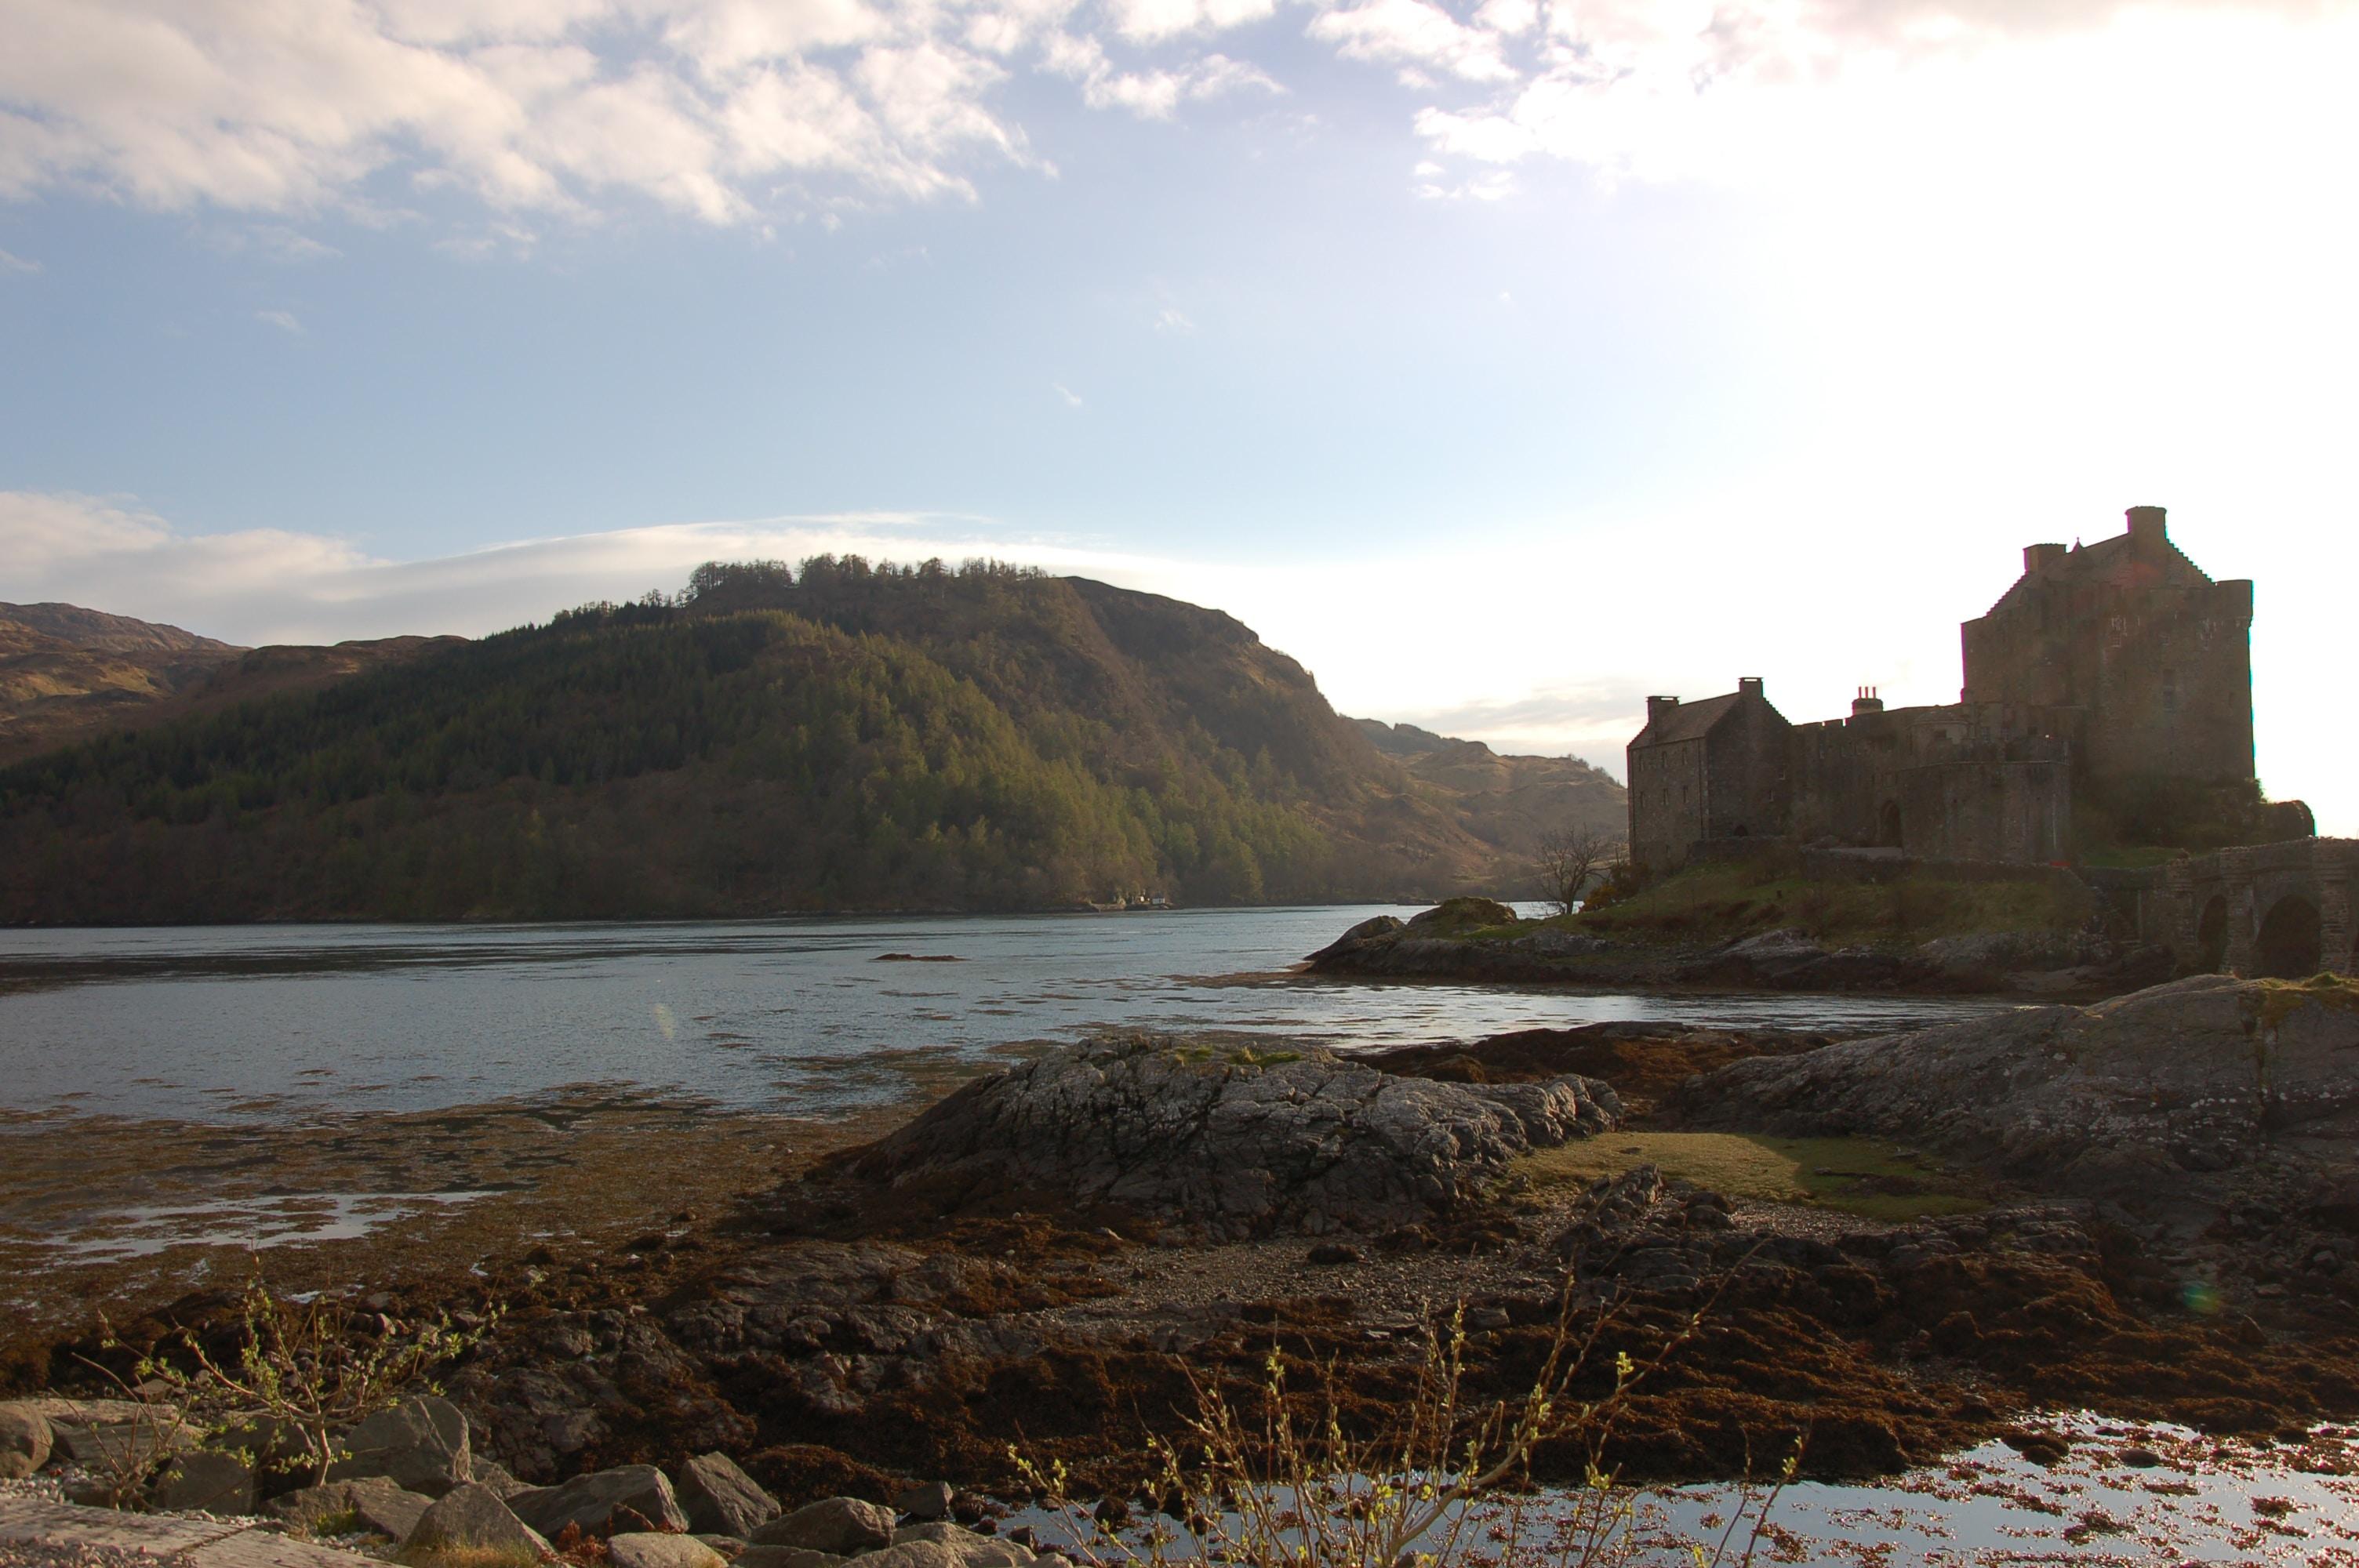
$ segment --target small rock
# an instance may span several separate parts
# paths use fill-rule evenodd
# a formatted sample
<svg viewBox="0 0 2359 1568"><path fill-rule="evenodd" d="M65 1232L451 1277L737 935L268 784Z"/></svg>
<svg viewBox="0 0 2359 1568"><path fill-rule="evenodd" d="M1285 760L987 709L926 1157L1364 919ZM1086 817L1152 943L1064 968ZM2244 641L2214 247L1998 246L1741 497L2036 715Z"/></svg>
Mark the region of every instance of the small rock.
<svg viewBox="0 0 2359 1568"><path fill-rule="evenodd" d="M966 1568L963 1557L950 1546L931 1541L915 1541L887 1547L876 1552L861 1554L859 1561L863 1568Z"/></svg>
<svg viewBox="0 0 2359 1568"><path fill-rule="evenodd" d="M471 1458L472 1481L486 1487L504 1499L528 1488L501 1465L477 1454Z"/></svg>
<svg viewBox="0 0 2359 1568"><path fill-rule="evenodd" d="M470 1482L455 1487L427 1509L400 1547L404 1561L424 1566L444 1560L472 1565L506 1562L528 1565L551 1553L549 1543L486 1487Z"/></svg>
<svg viewBox="0 0 2359 1568"><path fill-rule="evenodd" d="M2122 1464L2135 1467L2145 1468L2156 1467L2162 1464L2161 1456L2152 1449L2140 1445L2135 1445L2121 1449L2116 1456Z"/></svg>
<svg viewBox="0 0 2359 1568"><path fill-rule="evenodd" d="M200 1511L221 1515L245 1515L252 1512L254 1505L254 1479L252 1468L242 1459L222 1453L202 1450L181 1454L168 1463L155 1483L151 1501L158 1511Z"/></svg>
<svg viewBox="0 0 2359 1568"><path fill-rule="evenodd" d="M937 1482L909 1487L898 1493L894 1499L895 1511L906 1517L919 1521L934 1521L949 1518L953 1491L945 1484Z"/></svg>
<svg viewBox="0 0 2359 1568"><path fill-rule="evenodd" d="M321 1524L349 1515L357 1518L362 1524L398 1542L408 1538L434 1499L401 1488L386 1477L368 1477L353 1480L331 1482L285 1494L264 1504L264 1512L307 1534L321 1534Z"/></svg>
<svg viewBox="0 0 2359 1568"><path fill-rule="evenodd" d="M786 1545L755 1543L747 1546L734 1561L735 1568L835 1568L850 1560L842 1555Z"/></svg>
<svg viewBox="0 0 2359 1568"><path fill-rule="evenodd" d="M1328 1266L1354 1264L1364 1261L1364 1255L1357 1247L1337 1242L1323 1242L1311 1248L1306 1255L1306 1261L1312 1265Z"/></svg>
<svg viewBox="0 0 2359 1568"><path fill-rule="evenodd" d="M677 1497L692 1530L750 1540L757 1528L781 1516L780 1503L725 1454L714 1452L690 1458L680 1468L676 1487Z"/></svg>
<svg viewBox="0 0 2359 1568"><path fill-rule="evenodd" d="M694 1537L726 1560L733 1563L748 1548L748 1542L743 1538L710 1532L701 1532Z"/></svg>
<svg viewBox="0 0 2359 1568"><path fill-rule="evenodd" d="M607 1556L615 1568L724 1568L726 1560L711 1547L687 1534L634 1531L615 1534L606 1541Z"/></svg>
<svg viewBox="0 0 2359 1568"><path fill-rule="evenodd" d="M579 1476L555 1487L530 1488L516 1493L506 1501L522 1520L545 1535L556 1536L573 1524L591 1536L624 1531L688 1532L689 1523L669 1479L654 1465L632 1465Z"/></svg>
<svg viewBox="0 0 2359 1568"><path fill-rule="evenodd" d="M902 1548L921 1542L949 1548L967 1568L1022 1568L1033 1559L1033 1554L1016 1544L982 1535L943 1519L922 1526L909 1526L904 1530L895 1530L891 1543Z"/></svg>
<svg viewBox="0 0 2359 1568"><path fill-rule="evenodd" d="M1467 1314L1466 1321L1468 1326L1479 1330L1496 1330L1509 1327L1512 1322L1511 1314L1504 1308L1496 1306L1473 1308Z"/></svg>
<svg viewBox="0 0 2359 1568"><path fill-rule="evenodd" d="M35 1408L23 1402L0 1403L0 1480L27 1476L46 1465L53 1445L53 1432L48 1420Z"/></svg>
<svg viewBox="0 0 2359 1568"><path fill-rule="evenodd" d="M891 1511L873 1503L845 1496L819 1501L758 1528L749 1539L756 1545L781 1545L841 1555L856 1555L886 1547L893 1542L896 1520Z"/></svg>

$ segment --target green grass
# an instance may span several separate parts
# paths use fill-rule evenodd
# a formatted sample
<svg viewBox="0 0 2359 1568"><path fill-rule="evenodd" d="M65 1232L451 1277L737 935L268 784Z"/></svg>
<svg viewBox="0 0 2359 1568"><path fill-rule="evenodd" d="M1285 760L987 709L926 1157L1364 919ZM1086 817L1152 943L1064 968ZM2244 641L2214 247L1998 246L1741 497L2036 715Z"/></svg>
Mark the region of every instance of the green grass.
<svg viewBox="0 0 2359 1568"><path fill-rule="evenodd" d="M1647 1163L1658 1165L1667 1178L1681 1178L1734 1198L1821 1207L1886 1223L1978 1211L1988 1205L1969 1184L1918 1152L1879 1141L1853 1138L1796 1139L1715 1132L1629 1132L1605 1134L1531 1154L1517 1162L1516 1170L1540 1187L1582 1184Z"/></svg>

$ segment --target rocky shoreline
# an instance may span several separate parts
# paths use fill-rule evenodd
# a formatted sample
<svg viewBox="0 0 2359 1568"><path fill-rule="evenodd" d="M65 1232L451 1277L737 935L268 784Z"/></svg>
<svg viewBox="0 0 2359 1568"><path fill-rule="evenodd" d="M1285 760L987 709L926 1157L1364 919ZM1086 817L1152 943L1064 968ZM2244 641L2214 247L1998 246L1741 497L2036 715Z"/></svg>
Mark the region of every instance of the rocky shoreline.
<svg viewBox="0 0 2359 1568"><path fill-rule="evenodd" d="M1270 1351L1333 1367L1342 1421L1380 1425L1413 1382L1425 1325L1463 1305L1472 1397L1519 1396L1564 1325L1645 1359L1694 1322L1608 1439L1603 1456L1632 1478L1727 1478L1801 1440L1805 1476L1883 1475L1999 1433L2030 1454L2061 1441L2036 1411L2077 1408L2299 1443L2315 1422L2359 1414L2359 993L2342 981L2299 986L2211 979L2156 988L2096 1007L2052 1006L1869 1040L1608 1024L1353 1058L1270 1042L1131 1035L1063 1048L966 1087L876 1141L809 1161L725 1215L587 1251L539 1247L463 1271L391 1283L369 1299L388 1315L501 1308L495 1326L444 1379L468 1452L467 1483L548 1489L651 1465L679 1492L690 1463L715 1454L787 1512L837 1498L888 1506L923 1486L982 1535L1024 1488L1008 1450L1068 1465L1092 1495L1130 1499L1147 1478L1146 1439L1175 1431L1194 1407L1191 1377L1250 1396ZM178 1325L220 1334L230 1302L195 1294L127 1328L134 1344ZM60 1345L19 1379L71 1385L87 1342ZM1542 1445L1535 1477L1578 1482L1592 1453ZM1576 1393L1612 1387L1604 1362L1579 1371ZM743 1563L753 1533L704 1530Z"/></svg>
<svg viewBox="0 0 2359 1568"><path fill-rule="evenodd" d="M1465 981L1644 990L1743 990L2002 995L2061 1000L2093 1000L2171 979L2172 957L2161 948L2097 935L1998 932L1941 937L1918 944L1852 945L1830 948L1798 929L1784 928L1723 941L1664 942L1605 937L1519 918L1501 904L1487 917L1453 917L1453 905L1490 903L1459 899L1407 922L1383 915L1362 923L1302 961L1307 974L1370 979Z"/></svg>

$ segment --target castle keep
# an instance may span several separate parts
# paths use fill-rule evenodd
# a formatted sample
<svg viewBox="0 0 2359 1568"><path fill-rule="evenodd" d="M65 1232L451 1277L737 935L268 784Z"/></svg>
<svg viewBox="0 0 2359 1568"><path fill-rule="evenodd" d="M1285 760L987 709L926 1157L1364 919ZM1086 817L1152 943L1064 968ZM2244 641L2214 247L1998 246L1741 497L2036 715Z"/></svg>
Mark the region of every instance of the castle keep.
<svg viewBox="0 0 2359 1568"><path fill-rule="evenodd" d="M2169 541L2163 507L2131 507L2126 534L2086 546L2038 543L2025 548L2023 575L1985 614L1962 625L1964 684L1958 704L1891 709L1863 687L1847 718L1793 725L1767 700L1761 678L1740 679L1736 692L1686 704L1674 697L1649 697L1647 726L1627 746L1631 856L1657 871L1680 866L1699 841L1782 835L1807 843L1886 848L1925 859L2049 862L2070 857L2075 805L2129 818L2158 799L2192 795L2256 801L2250 692L2251 582L2213 582Z"/></svg>

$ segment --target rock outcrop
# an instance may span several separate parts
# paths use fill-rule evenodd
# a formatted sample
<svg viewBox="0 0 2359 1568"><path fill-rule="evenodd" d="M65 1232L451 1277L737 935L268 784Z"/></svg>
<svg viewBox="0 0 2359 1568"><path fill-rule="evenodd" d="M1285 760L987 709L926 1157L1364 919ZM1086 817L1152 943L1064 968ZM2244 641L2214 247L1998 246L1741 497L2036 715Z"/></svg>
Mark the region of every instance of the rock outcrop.
<svg viewBox="0 0 2359 1568"><path fill-rule="evenodd" d="M1621 1111L1613 1089L1594 1080L1569 1076L1543 1085L1468 1086L1400 1078L1314 1048L1257 1055L1252 1048L1151 1035L1125 1035L1053 1050L1008 1072L973 1082L846 1163L853 1174L924 1195L952 1209L1040 1195L1074 1206L1115 1208L1180 1230L1217 1238L1380 1228L1415 1222L1473 1198L1516 1154L1611 1129Z"/></svg>
<svg viewBox="0 0 2359 1568"><path fill-rule="evenodd" d="M1809 1135L1864 1133L1897 1137L1988 1164L2008 1177L2094 1196L2153 1196L2193 1173L2221 1172L2258 1161L2306 1166L2328 1180L2359 1175L2359 989L2343 980L2292 984L2205 975L2153 988L2090 1007L2038 1007L1907 1033L1832 1044L1811 1053L1738 1061L1685 1085L1671 1099L1672 1111L1690 1125Z"/></svg>

